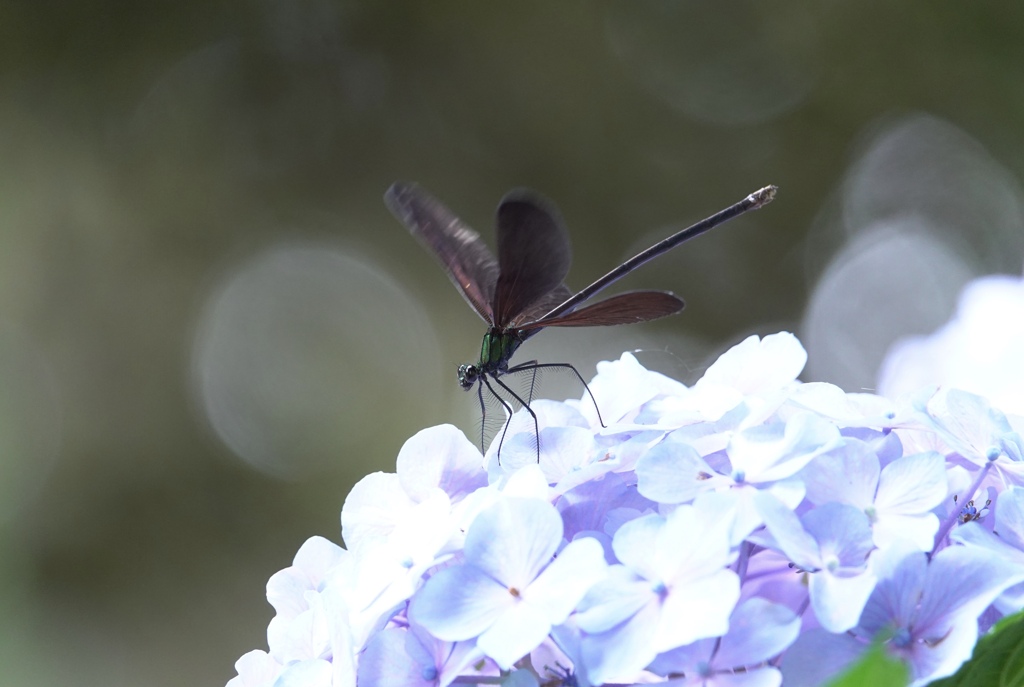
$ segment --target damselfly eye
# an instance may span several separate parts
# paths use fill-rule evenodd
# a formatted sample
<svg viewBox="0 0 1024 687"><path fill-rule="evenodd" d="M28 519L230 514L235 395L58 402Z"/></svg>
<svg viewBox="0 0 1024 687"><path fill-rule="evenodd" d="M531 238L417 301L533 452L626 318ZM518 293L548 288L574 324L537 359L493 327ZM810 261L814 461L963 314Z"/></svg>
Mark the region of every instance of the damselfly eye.
<svg viewBox="0 0 1024 687"><path fill-rule="evenodd" d="M464 364L458 368L458 380L461 387L465 390L471 389L475 384L479 377L479 371L476 365Z"/></svg>

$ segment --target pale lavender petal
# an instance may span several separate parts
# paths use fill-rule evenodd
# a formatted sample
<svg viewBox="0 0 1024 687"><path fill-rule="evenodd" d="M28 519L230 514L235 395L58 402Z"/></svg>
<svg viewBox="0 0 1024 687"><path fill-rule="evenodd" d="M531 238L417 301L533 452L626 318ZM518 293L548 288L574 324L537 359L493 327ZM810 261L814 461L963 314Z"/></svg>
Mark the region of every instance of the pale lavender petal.
<svg viewBox="0 0 1024 687"><path fill-rule="evenodd" d="M709 638L696 641L686 645L661 653L645 669L663 677L673 674L697 674L707 669L711 662L712 656L716 654L716 648L720 640L716 638Z"/></svg>
<svg viewBox="0 0 1024 687"><path fill-rule="evenodd" d="M573 617L580 628L591 634L603 633L624 622L647 605L656 601L656 597L651 587L651 583L637 576L624 566L611 566L608 570L608 577L591 588L578 606L577 612Z"/></svg>
<svg viewBox="0 0 1024 687"><path fill-rule="evenodd" d="M651 514L630 521L624 524L617 531L613 540L613 549L618 560L645 577L656 579L657 575L652 568L649 559L651 552L655 551L658 544L658 536L665 525L665 520L662 516Z"/></svg>
<svg viewBox="0 0 1024 687"><path fill-rule="evenodd" d="M461 565L441 570L429 579L413 599L409 608L409 618L421 625L437 638L449 641L466 640L477 636L494 624L499 617L516 603L516 599L505 586L473 566Z"/></svg>
<svg viewBox="0 0 1024 687"><path fill-rule="evenodd" d="M571 540L580 532L592 531L603 532L611 513L620 508L628 508L636 511L653 510L656 505L639 494L634 483L630 484L623 476L615 473L609 473L599 480L586 482L564 493L555 504L561 515L564 525L564 537Z"/></svg>
<svg viewBox="0 0 1024 687"><path fill-rule="evenodd" d="M806 532L816 540L823 565L830 568L859 568L865 565L868 554L873 548L872 533L866 515L860 510L853 506L837 503L828 503L806 513L801 519Z"/></svg>
<svg viewBox="0 0 1024 687"><path fill-rule="evenodd" d="M940 504L946 499L948 490L945 461L943 457L934 451L902 457L890 463L882 470L875 505L878 510L898 514L919 514L926 513Z"/></svg>
<svg viewBox="0 0 1024 687"><path fill-rule="evenodd" d="M465 641L452 644L435 640L433 649L436 664L443 663L444 667L438 679L438 687L445 687L450 684L459 676L481 677L485 676L494 678L499 675L500 671L493 661L485 659L483 653L476 645L475 641Z"/></svg>
<svg viewBox="0 0 1024 687"><path fill-rule="evenodd" d="M525 588L532 582L543 567L549 563L562 539L562 521L554 507L549 502L532 499L503 498L482 511L475 519L466 537L464 548L467 562L477 567L507 587Z"/></svg>
<svg viewBox="0 0 1024 687"><path fill-rule="evenodd" d="M1010 561L1017 565L1024 566L1024 552L1004 540L1002 536L988 531L979 522L969 522L959 526L951 533L950 538L954 541L974 547L980 547L988 550L995 558Z"/></svg>
<svg viewBox="0 0 1024 687"><path fill-rule="evenodd" d="M818 628L803 633L787 651L782 660L781 667L784 687L820 687L859 657L869 647L847 634L834 634Z"/></svg>
<svg viewBox="0 0 1024 687"><path fill-rule="evenodd" d="M773 602L782 604L794 612L801 611L808 600L808 592L805 573L798 568L790 567L789 558L776 550L766 549L757 552L749 559L746 576L742 590L743 596L748 598L756 596Z"/></svg>
<svg viewBox="0 0 1024 687"><path fill-rule="evenodd" d="M637 487L640 494L656 502L668 504L686 503L705 491L728 485L732 481L713 470L690 444L667 440L654 447L636 463L636 471L638 482Z"/></svg>
<svg viewBox="0 0 1024 687"><path fill-rule="evenodd" d="M753 497L753 501L779 548L795 563L805 569L812 570L820 568L822 563L817 541L806 531L796 514L782 503L779 499L766 492L756 492Z"/></svg>
<svg viewBox="0 0 1024 687"><path fill-rule="evenodd" d="M360 658L357 677L358 685L362 687L424 687L436 685L438 670L429 654L414 635L405 629L390 628L377 633L368 644Z"/></svg>
<svg viewBox="0 0 1024 687"><path fill-rule="evenodd" d="M1001 538L1019 550L1024 550L1024 488L1014 486L1009 488L997 498L995 513L995 528Z"/></svg>
<svg viewBox="0 0 1024 687"><path fill-rule="evenodd" d="M946 547L932 558L916 621L919 627L925 627L933 623L941 623L943 617L961 611L976 618L1005 589L1024 580L1024 569L1010 561L992 558L988 551L972 547Z"/></svg>
<svg viewBox="0 0 1024 687"><path fill-rule="evenodd" d="M872 635L887 628L893 622L899 627L908 627L913 620L925 585L928 565L925 553L908 546L897 545L877 552L872 558L872 571L878 578L874 591L865 605L858 625Z"/></svg>
<svg viewBox="0 0 1024 687"><path fill-rule="evenodd" d="M728 669L754 665L770 659L778 655L795 641L800 631L801 621L790 609L782 605L755 597L741 602L730 619L728 632L722 639L712 663L715 668Z"/></svg>
<svg viewBox="0 0 1024 687"><path fill-rule="evenodd" d="M915 633L915 639L919 640L912 643L907 651L896 651L898 655L909 663L911 675L915 687L955 673L963 663L971 657L978 637L978 629L977 614L971 612L950 615L942 626L933 628L933 633L926 636Z"/></svg>
<svg viewBox="0 0 1024 687"><path fill-rule="evenodd" d="M865 509L873 504L881 470L878 457L867 444L859 440L846 438L841 447L810 462L799 474L805 485L807 498L812 502L819 505L831 501L846 503Z"/></svg>

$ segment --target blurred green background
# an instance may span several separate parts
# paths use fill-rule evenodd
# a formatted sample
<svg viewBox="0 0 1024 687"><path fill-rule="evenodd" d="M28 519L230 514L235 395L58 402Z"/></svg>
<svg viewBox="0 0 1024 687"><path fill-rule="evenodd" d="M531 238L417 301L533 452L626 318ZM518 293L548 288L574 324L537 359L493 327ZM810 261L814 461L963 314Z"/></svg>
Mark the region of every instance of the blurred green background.
<svg viewBox="0 0 1024 687"><path fill-rule="evenodd" d="M689 302L683 315L642 327L543 333L517 357L574 362L588 378L595 362L634 349L643 363L692 383L712 357L748 334L796 330L811 353L806 377L869 390L886 347L899 336L932 330L948 316L966 279L989 272L1020 273L1024 227L1019 180L1024 177L1024 6L1005 2L678 2L356 3L325 0L0 2L0 685L223 685L238 655L266 645L265 581L314 533L340 541L339 510L351 483L370 471L391 470L402 441L422 427L450 421L474 435L475 399L460 392L453 371L476 355L483 328L434 262L383 207L382 192L396 179L419 181L491 241L493 207L509 187L532 186L559 204L576 248L569 285L580 287L648 244L772 182L781 188L776 203L693 242L631 276L622 287L673 289ZM578 397L580 390L553 374L542 393Z"/></svg>

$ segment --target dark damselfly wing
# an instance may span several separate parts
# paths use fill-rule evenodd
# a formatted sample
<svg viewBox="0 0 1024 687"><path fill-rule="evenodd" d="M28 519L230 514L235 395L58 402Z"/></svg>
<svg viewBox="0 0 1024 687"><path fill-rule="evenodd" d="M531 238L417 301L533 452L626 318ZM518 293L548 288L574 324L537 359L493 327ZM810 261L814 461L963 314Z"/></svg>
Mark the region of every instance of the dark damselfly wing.
<svg viewBox="0 0 1024 687"><path fill-rule="evenodd" d="M488 324L496 323L492 307L499 270L498 263L479 235L464 223L439 201L414 183L394 183L384 195L386 206L407 228L422 243L434 253L457 288L472 307Z"/></svg>
<svg viewBox="0 0 1024 687"><path fill-rule="evenodd" d="M505 328L525 312L534 310L538 302L560 287L569 270L571 259L571 247L567 231L554 207L528 191L518 190L506 195L499 205L497 213L498 260L500 267L493 303L494 325Z"/></svg>
<svg viewBox="0 0 1024 687"><path fill-rule="evenodd" d="M581 307L566 314L517 325L517 329L530 332L549 327L582 327L630 324L645 322L677 313L684 308L684 301L668 291L643 290L622 293L590 305Z"/></svg>
<svg viewBox="0 0 1024 687"><path fill-rule="evenodd" d="M573 291L563 283L539 299L524 312L512 320L511 325L514 328L519 328L519 324L530 323L537 321L554 308L562 303L573 295Z"/></svg>

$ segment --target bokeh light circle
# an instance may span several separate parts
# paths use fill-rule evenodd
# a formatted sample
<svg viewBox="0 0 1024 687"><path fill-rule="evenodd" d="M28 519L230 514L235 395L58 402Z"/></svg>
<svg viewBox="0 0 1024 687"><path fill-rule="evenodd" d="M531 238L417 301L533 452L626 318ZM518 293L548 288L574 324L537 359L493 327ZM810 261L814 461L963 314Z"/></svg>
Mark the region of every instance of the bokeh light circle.
<svg viewBox="0 0 1024 687"><path fill-rule="evenodd" d="M1014 175L992 157L979 142L951 123L927 114L914 114L879 124L866 149L849 170L843 188L843 222L848 231L853 233L895 217L917 216L926 220L932 233L957 251L980 273L1020 271L1024 257L1024 196Z"/></svg>
<svg viewBox="0 0 1024 687"><path fill-rule="evenodd" d="M849 243L832 261L817 284L804 314L800 337L810 354L805 372L807 380L826 380L850 391L873 390L877 371L891 343L905 334L929 332L946 320L955 305L959 291L973 274L957 253L936 239L930 227L919 218L912 217L878 225L865 230Z"/></svg>
<svg viewBox="0 0 1024 687"><path fill-rule="evenodd" d="M418 303L378 267L333 245L278 245L231 271L209 298L199 324L193 353L194 383L205 415L216 434L232 451L256 469L275 476L300 477L341 461L358 461L360 451L374 444L393 423L392 418L423 404L427 390L439 388L439 356L435 333Z"/></svg>

